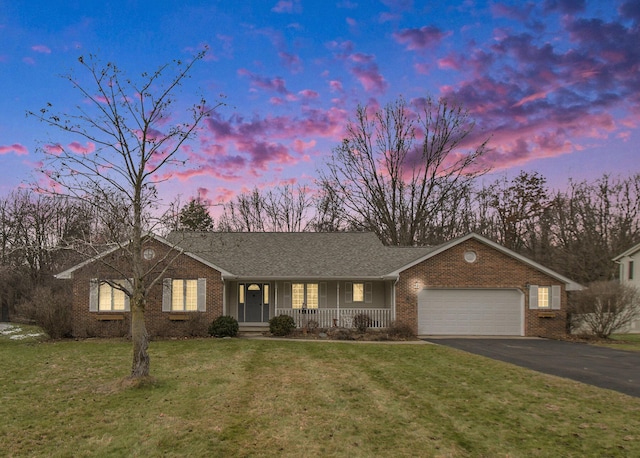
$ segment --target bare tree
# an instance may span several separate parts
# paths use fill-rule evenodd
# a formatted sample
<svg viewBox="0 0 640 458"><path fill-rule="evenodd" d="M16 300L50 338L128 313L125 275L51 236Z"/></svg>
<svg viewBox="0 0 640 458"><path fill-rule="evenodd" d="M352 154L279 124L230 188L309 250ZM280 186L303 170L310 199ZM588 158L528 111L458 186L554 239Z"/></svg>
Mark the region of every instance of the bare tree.
<svg viewBox="0 0 640 458"><path fill-rule="evenodd" d="M638 291L635 287L622 284L617 281L601 281L593 283L586 289L575 293L571 307L572 324L577 328L578 332L583 329L590 333L602 338L607 338L614 332L624 330L631 322L640 317L640 299Z"/></svg>
<svg viewBox="0 0 640 458"><path fill-rule="evenodd" d="M266 192L261 192L258 188L254 188L250 193L243 193L237 196L235 200L224 205L223 213L219 220L218 227L219 231L276 232L298 232L306 230L310 224L310 219L306 216L312 207L312 201L306 186L299 186L295 188L289 185L271 189Z"/></svg>
<svg viewBox="0 0 640 458"><path fill-rule="evenodd" d="M149 230L153 229L153 211L158 201L156 186L162 179L160 173L169 166L184 163L180 155L181 145L195 135L199 123L218 106L210 107L203 98L190 108L188 121L171 124L176 91L188 75L194 64L205 56L203 51L187 62L177 61L162 66L152 73L143 73L137 81L125 76L114 63L101 64L93 55L87 59L79 58L79 63L90 79L90 83L83 84L72 75L66 77L83 98L83 103L70 113L55 113L51 104L39 111L29 113L47 125L86 142L84 149L66 147L59 143L42 149L47 159L43 171L52 182L51 193L69 196L93 206L106 224L117 216L117 220L124 222L127 230L124 240L116 236L111 242L118 245L126 257L131 272L122 272L124 278L132 278L132 285L121 288L130 297L131 311L131 331L133 346L132 378L149 376L148 336L144 320L147 295L163 274L146 268L142 258L142 249ZM112 265L113 270L120 271L117 265Z"/></svg>
<svg viewBox="0 0 640 458"><path fill-rule="evenodd" d="M335 148L325 170L320 170L321 189L332 194L334 201L343 202L345 215L352 227L374 231L386 245L411 245L428 243L430 236L430 223L433 217L465 186L484 171L477 167L479 157L486 151L487 139L475 146L467 147L474 124L462 107L450 104L444 100L435 102L429 98L415 115L404 100L400 99L374 112L363 106L357 107L355 119L348 124L346 138Z"/></svg>
<svg viewBox="0 0 640 458"><path fill-rule="evenodd" d="M606 175L592 182L583 181L579 182L570 181L567 190L557 192L553 199L549 224L552 233L551 238L554 249L554 256L549 259L551 267L582 283L613 279L617 274L617 267L610 261L613 257L640 241L640 175L635 175L625 178L613 178Z"/></svg>
<svg viewBox="0 0 640 458"><path fill-rule="evenodd" d="M504 178L495 182L490 188L491 199L490 205L496 211L500 227L500 240L503 245L512 250L521 251L527 244L527 232L536 227L539 218L550 204L546 184L546 179L537 172L529 173L522 171L510 183Z"/></svg>

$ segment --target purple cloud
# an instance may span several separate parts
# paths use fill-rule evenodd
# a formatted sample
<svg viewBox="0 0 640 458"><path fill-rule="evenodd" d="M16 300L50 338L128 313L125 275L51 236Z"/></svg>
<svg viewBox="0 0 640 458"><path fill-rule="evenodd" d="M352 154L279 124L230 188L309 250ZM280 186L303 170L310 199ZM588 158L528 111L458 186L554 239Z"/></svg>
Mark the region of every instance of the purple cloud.
<svg viewBox="0 0 640 458"><path fill-rule="evenodd" d="M406 49L411 50L424 50L434 46L440 42L447 34L444 33L436 27L430 26L425 26L418 29L404 29L399 32L393 34L393 36L398 43L405 45Z"/></svg>
<svg viewBox="0 0 640 458"><path fill-rule="evenodd" d="M48 47L44 45L35 45L31 47L32 50L39 53L47 54L51 54L51 49Z"/></svg>
<svg viewBox="0 0 640 458"><path fill-rule="evenodd" d="M239 69L238 74L242 76L247 76L250 80L252 86L271 91L277 92L281 94L286 94L290 91L287 90L285 81L281 78L269 78L260 76L253 73L245 69Z"/></svg>
<svg viewBox="0 0 640 458"><path fill-rule="evenodd" d="M272 12L279 13L302 13L302 8L299 0L279 0L277 4L271 9Z"/></svg>

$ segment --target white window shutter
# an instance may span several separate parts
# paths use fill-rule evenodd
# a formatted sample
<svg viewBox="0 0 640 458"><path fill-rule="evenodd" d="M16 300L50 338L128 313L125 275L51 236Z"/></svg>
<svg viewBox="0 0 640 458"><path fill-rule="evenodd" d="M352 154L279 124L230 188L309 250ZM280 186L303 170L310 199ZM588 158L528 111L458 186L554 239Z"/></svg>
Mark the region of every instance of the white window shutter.
<svg viewBox="0 0 640 458"><path fill-rule="evenodd" d="M288 308L292 308L292 298L291 300L292 292L292 284L289 282L285 282L284 285L284 290L283 294L284 306Z"/></svg>
<svg viewBox="0 0 640 458"><path fill-rule="evenodd" d="M345 282L345 303L352 303L353 301L353 283L349 282Z"/></svg>
<svg viewBox="0 0 640 458"><path fill-rule="evenodd" d="M99 292L99 285L100 283L98 279L90 279L90 289L89 308L91 312L98 312Z"/></svg>
<svg viewBox="0 0 640 458"><path fill-rule="evenodd" d="M206 311L206 278L198 278L197 283L197 310L201 312Z"/></svg>
<svg viewBox="0 0 640 458"><path fill-rule="evenodd" d="M532 309L537 309L538 307L538 286L536 285L530 285L529 288L529 308Z"/></svg>
<svg viewBox="0 0 640 458"><path fill-rule="evenodd" d="M372 301L372 283L370 282L366 282L364 286L365 292L364 297L365 295L365 303L371 303Z"/></svg>
<svg viewBox="0 0 640 458"><path fill-rule="evenodd" d="M552 309L559 310L561 307L561 286L557 285L553 285L551 288L551 297L552 295L551 307Z"/></svg>
<svg viewBox="0 0 640 458"><path fill-rule="evenodd" d="M172 278L164 278L163 281L162 305L162 312L170 312L172 303Z"/></svg>
<svg viewBox="0 0 640 458"><path fill-rule="evenodd" d="M327 306L327 283L325 282L320 282L319 285L319 307L322 308Z"/></svg>

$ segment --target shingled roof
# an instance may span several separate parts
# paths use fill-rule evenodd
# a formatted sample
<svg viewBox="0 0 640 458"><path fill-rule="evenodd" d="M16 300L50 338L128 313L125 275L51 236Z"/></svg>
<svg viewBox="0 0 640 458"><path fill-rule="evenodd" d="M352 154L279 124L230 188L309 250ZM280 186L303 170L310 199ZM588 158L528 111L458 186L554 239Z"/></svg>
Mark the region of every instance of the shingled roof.
<svg viewBox="0 0 640 458"><path fill-rule="evenodd" d="M167 237L168 241L186 251L190 252L240 278L344 278L363 279L382 278L424 256L435 248L426 247L385 247L373 233L351 232L318 233L312 232L294 233L278 232L176 232L172 233Z"/></svg>

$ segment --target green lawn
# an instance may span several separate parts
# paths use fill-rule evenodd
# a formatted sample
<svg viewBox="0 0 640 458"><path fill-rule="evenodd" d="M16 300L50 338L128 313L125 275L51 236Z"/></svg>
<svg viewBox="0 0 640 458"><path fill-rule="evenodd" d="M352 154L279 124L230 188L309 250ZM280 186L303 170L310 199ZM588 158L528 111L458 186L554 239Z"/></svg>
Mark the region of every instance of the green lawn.
<svg viewBox="0 0 640 458"><path fill-rule="evenodd" d="M602 345L612 348L624 350L640 351L640 334L615 334L611 336L612 342L608 343L603 343Z"/></svg>
<svg viewBox="0 0 640 458"><path fill-rule="evenodd" d="M152 342L150 349L154 384L134 388L123 381L130 366L130 343L114 340L60 341L56 342L16 341L0 337L0 449L2 456L164 456L357 456L528 457L640 456L640 399L521 369L514 366L434 345L389 344L226 339L202 339Z"/></svg>

